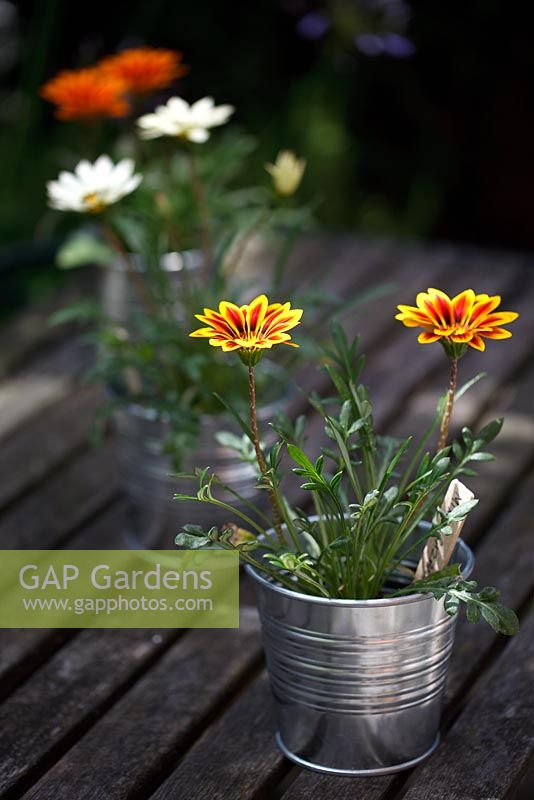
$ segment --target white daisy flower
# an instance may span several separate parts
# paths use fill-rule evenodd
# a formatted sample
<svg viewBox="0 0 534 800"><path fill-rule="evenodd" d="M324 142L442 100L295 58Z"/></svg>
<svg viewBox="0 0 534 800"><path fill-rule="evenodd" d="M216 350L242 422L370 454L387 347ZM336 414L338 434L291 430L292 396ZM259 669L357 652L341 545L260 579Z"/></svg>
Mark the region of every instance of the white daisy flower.
<svg viewBox="0 0 534 800"><path fill-rule="evenodd" d="M107 155L102 155L93 164L86 160L81 160L75 168L74 173L64 171L59 174L58 180L47 182L48 202L49 206L58 210L97 213L101 212L107 207L115 203L135 190L139 185L142 179L142 174L134 174L135 165L132 159L123 159L115 165Z"/></svg>
<svg viewBox="0 0 534 800"><path fill-rule="evenodd" d="M192 142L201 143L206 142L210 135L209 129L226 123L235 110L233 106L229 105L215 106L213 98L209 97L202 98L191 105L179 97L171 97L166 105L157 107L154 113L148 114L138 119L139 133L142 139L151 139L166 136L178 137Z"/></svg>

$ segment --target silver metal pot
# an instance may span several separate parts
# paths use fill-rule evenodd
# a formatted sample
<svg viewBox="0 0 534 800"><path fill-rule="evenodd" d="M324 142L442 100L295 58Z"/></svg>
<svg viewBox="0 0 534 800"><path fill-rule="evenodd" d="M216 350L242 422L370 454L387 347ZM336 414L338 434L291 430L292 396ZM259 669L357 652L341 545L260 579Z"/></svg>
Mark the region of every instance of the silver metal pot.
<svg viewBox="0 0 534 800"><path fill-rule="evenodd" d="M175 537L185 523L199 524L205 527L220 526L230 521L232 516L204 503L178 502L172 499L176 493L196 494L198 483L173 478L171 460L164 448L170 433L169 421L155 410L133 402L119 407L114 411L115 447L119 471L119 480L127 499L126 539L129 546L137 548L173 549ZM221 414L202 417L199 439L195 449L184 461L182 472L193 472L195 468L207 466L235 491L262 508L266 506L266 492L256 491L254 467L243 462L236 452L218 444L214 436L220 429L240 433L232 422ZM127 328L129 319L142 308L140 299L128 276L124 262L120 258L103 274L102 303L105 314ZM203 257L199 250L181 251L162 255L160 266L167 275L172 288L178 290L188 281L198 281L201 277ZM271 365L272 377L281 384L283 397L258 411L259 420L270 419L284 407L288 396L287 380L282 371ZM133 267L141 273L145 272L144 261L133 253L130 257ZM218 489L216 497L239 507L235 497ZM177 322L183 322L181 309L178 303L174 315ZM266 444L275 443L272 431L267 429ZM140 385L143 377L133 375L133 382Z"/></svg>
<svg viewBox="0 0 534 800"><path fill-rule="evenodd" d="M185 523L198 524L208 529L213 525L219 526L234 520L231 514L205 503L178 501L172 499L177 492L195 495L198 488L197 482L174 477L170 457L164 450L170 431L169 422L154 410L140 405L130 404L114 410L115 448L119 471L119 480L127 500L126 540L130 547L146 549L173 549L175 537ZM197 468L207 466L235 491L264 510L267 506L267 492L256 489L255 468L242 460L238 453L217 443L215 435L218 431L227 430L238 433L234 424L221 415L204 415L196 448L184 460L183 472L191 473ZM259 420L273 418L285 401L285 397L279 401L258 410ZM243 510L250 516L250 510L241 506L234 495L217 487L214 492L219 499ZM267 446L273 445L275 437L269 428L264 438Z"/></svg>
<svg viewBox="0 0 534 800"><path fill-rule="evenodd" d="M132 314L142 309L142 303L136 290L129 279L124 260L117 258L113 265L103 271L101 293L103 310L107 317L122 323L127 323ZM160 266L162 270L166 274L172 288L179 289L186 280L197 281L203 265L203 256L200 250L189 250L189 251L165 253L160 260ZM142 274L145 270L142 258L137 254L130 254L129 258L134 268ZM182 317L178 307L175 314L177 321Z"/></svg>
<svg viewBox="0 0 534 800"><path fill-rule="evenodd" d="M408 769L426 758L437 747L443 691L454 635L456 619L447 615L442 602L423 594L371 600L331 600L297 593L277 585L261 572L247 565L246 570L254 580L262 625L262 634L276 711L278 745L287 757L301 766L325 773L358 776L380 775ZM474 566L474 555L461 539L452 558L461 564L463 578L468 578Z"/></svg>

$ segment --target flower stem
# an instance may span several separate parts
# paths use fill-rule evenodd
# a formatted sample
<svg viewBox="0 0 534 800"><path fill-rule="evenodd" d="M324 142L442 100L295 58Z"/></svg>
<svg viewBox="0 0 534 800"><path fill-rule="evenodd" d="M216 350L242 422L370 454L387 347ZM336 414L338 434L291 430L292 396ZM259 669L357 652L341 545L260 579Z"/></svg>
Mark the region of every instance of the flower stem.
<svg viewBox="0 0 534 800"><path fill-rule="evenodd" d="M139 273L135 268L133 264L130 256L120 239L108 223L102 221L102 229L104 236L110 245L120 256L125 266L128 277L135 291L149 315L156 316L157 312L156 306Z"/></svg>
<svg viewBox="0 0 534 800"><path fill-rule="evenodd" d="M450 357L450 381L446 404L440 427L440 436L438 446L438 451L442 449L446 446L451 417L453 408L457 382L458 366L458 357Z"/></svg>
<svg viewBox="0 0 534 800"><path fill-rule="evenodd" d="M206 271L210 270L212 254L212 241L210 219L204 188L198 172L196 156L190 149L188 152L188 158L191 186L199 214L200 224L201 244L205 262L204 267Z"/></svg>
<svg viewBox="0 0 534 800"><path fill-rule="evenodd" d="M261 475L265 477L267 472L267 468L261 448L260 443L258 429L256 409L255 374L253 366L249 366L249 385L250 407L250 417L253 440L256 456ZM281 516L275 494L272 489L268 489L273 515L274 526L279 543L284 546L285 542L282 532L281 525Z"/></svg>

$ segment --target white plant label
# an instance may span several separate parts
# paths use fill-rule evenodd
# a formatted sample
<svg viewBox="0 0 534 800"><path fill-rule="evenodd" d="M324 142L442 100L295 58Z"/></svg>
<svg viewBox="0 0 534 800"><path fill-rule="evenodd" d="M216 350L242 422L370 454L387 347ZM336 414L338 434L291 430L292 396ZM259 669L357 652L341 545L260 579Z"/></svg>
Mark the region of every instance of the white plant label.
<svg viewBox="0 0 534 800"><path fill-rule="evenodd" d="M443 569L449 562L460 534L466 518L451 523L452 533L446 535L441 534L439 538L431 537L426 544L416 570L415 579L420 580L434 572ZM474 499L474 495L460 480L454 479L449 486L442 505L442 510L447 514L461 503Z"/></svg>

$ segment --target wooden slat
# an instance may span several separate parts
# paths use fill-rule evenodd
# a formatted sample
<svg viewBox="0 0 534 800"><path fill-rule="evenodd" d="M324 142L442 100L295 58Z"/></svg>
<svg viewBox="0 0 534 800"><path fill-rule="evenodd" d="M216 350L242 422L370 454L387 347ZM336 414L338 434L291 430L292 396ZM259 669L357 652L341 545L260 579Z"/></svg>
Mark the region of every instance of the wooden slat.
<svg viewBox="0 0 534 800"><path fill-rule="evenodd" d="M74 635L74 631L45 630L41 629L0 629L0 702L6 697L57 651L66 641Z"/></svg>
<svg viewBox="0 0 534 800"><path fill-rule="evenodd" d="M92 349L85 345L79 335L58 344L35 358L0 383L0 438L10 435L68 395L74 393L76 384L85 369L89 366L92 356Z"/></svg>
<svg viewBox="0 0 534 800"><path fill-rule="evenodd" d="M73 630L55 631L43 629L28 630L0 629L0 697L4 697L20 684L66 642L76 634ZM67 549L124 549L123 527L124 515L124 503L117 502L95 519L86 524L63 546ZM43 520L31 503L24 505L24 516L16 515L12 521L13 531L13 547L20 547L18 523L28 534L27 542L36 548L51 547L50 541L43 537L41 525ZM59 485L65 495L73 499L73 506L62 520L68 531L72 530L79 521L80 503L88 512L87 499L87 488L88 474L81 470L83 478L82 489L79 499L77 485L68 481L74 477L72 468L66 477L60 476ZM102 471L102 464L97 460L88 463L94 467L89 474L105 477ZM37 504L38 508L46 507L46 501L38 497ZM61 535L62 529L52 526L53 536ZM96 501L95 492L90 492L89 497ZM2 541L2 530L0 526L0 541Z"/></svg>
<svg viewBox="0 0 534 800"><path fill-rule="evenodd" d="M283 800L309 800L309 798L317 798L321 800L381 800L387 790L393 786L393 779L385 776L364 779L342 778L303 771L296 780L282 796Z"/></svg>
<svg viewBox="0 0 534 800"><path fill-rule="evenodd" d="M272 714L272 704L266 675L264 674L251 685L219 722L214 725L183 760L180 765L152 796L152 800L174 800L178 797L190 797L196 800L250 800L259 795L268 796L266 789L275 783L283 774L285 766L274 741L274 726Z"/></svg>
<svg viewBox="0 0 534 800"><path fill-rule="evenodd" d="M404 800L456 800L464 797L472 800L511 797L514 786L518 785L534 749L534 694L532 690L534 675L534 612L523 623L522 629L502 654L448 734L441 746L420 770L415 783L410 785L403 796Z"/></svg>
<svg viewBox="0 0 534 800"><path fill-rule="evenodd" d="M53 296L37 302L11 320L2 327L3 342L9 342L9 347L3 348L0 357L0 379L4 378L22 363L33 357L45 345L61 341L73 333L73 326L60 326L54 327L49 324L50 317L54 312L95 293L97 282L96 273L91 269L85 269L78 272L55 292Z"/></svg>
<svg viewBox="0 0 534 800"><path fill-rule="evenodd" d="M62 648L33 676L0 706L0 798L8 791L25 787L44 771L69 744L84 732L142 672L147 669L177 636L177 631L155 630L89 630L82 632Z"/></svg>
<svg viewBox="0 0 534 800"><path fill-rule="evenodd" d="M73 747L52 768L25 796L25 800L71 800L75 797L108 800L125 800L132 797L147 797L175 765L180 756L193 742L208 719L212 718L226 698L245 682L247 674L257 664L261 650L259 640L257 614L247 610L242 616L240 629L235 631L192 631L180 641ZM187 791L181 786L179 795L200 798L196 781ZM210 773L216 782L219 767L204 762L200 773ZM231 750L232 741L226 744Z"/></svg>
<svg viewBox="0 0 534 800"><path fill-rule="evenodd" d="M448 249L434 254L432 258L418 250L408 249L399 253L390 245L384 244L379 247L375 246L363 251L349 247L339 258L336 271L330 276L333 287L342 297L351 298L381 284L394 284L405 292L414 294L420 287L420 270L424 267L426 279L438 283L445 277L452 263L452 255ZM374 353L392 338L399 325L394 319L397 288L386 295L369 300L339 316L349 337L360 335L360 351L372 355L366 370L366 378L373 364ZM324 372L317 368L310 369L309 363L305 368L299 369L297 360L297 384L306 392L328 387L328 380ZM315 327L314 331L319 340L328 341L331 314L322 318ZM301 405L306 405L301 398Z"/></svg>
<svg viewBox="0 0 534 800"><path fill-rule="evenodd" d="M504 416L504 424L502 430L489 449L495 457L495 461L482 463L477 467L478 476L464 479L479 500L479 504L470 515L461 535L470 543L475 542L492 524L500 512L506 508L513 500L523 477L531 468L534 463L534 418L532 414L532 398L534 394L534 363L529 371L519 377L511 384L501 386L492 397L492 404L480 421L480 426L498 416Z"/></svg>
<svg viewBox="0 0 534 800"><path fill-rule="evenodd" d="M534 550L532 546L534 527L532 520L532 500L534 489L534 474L522 487L508 511L500 517L483 541L483 546L477 550L474 577L481 584L500 588L502 603L519 610L527 600L534 588ZM495 642L495 636L490 627L484 624L471 625L462 614L458 622L457 633L457 643L452 655L450 672L446 688L446 698L451 699L459 694L463 684L468 681L470 674L476 676L483 667L486 656Z"/></svg>
<svg viewBox="0 0 534 800"><path fill-rule="evenodd" d="M110 501L118 491L114 462L110 445L97 449L86 450L53 473L32 493L5 511L0 517L0 548L5 549L44 549L56 547L78 526Z"/></svg>
<svg viewBox="0 0 534 800"><path fill-rule="evenodd" d="M102 401L102 396L99 390L92 388L80 392L61 401L52 408L44 418L37 419L15 435L5 440L0 451L0 507L4 506L49 474L51 470L63 462L76 450L86 445L96 409Z"/></svg>

